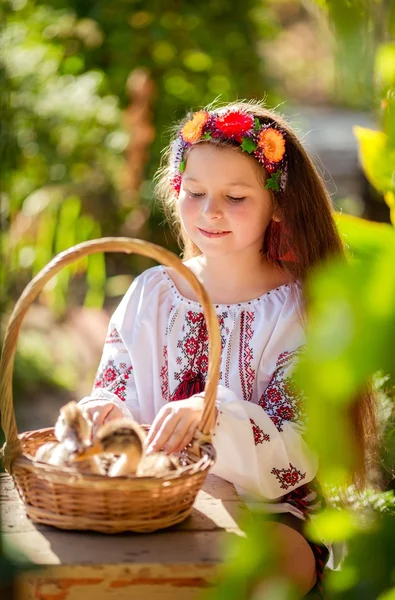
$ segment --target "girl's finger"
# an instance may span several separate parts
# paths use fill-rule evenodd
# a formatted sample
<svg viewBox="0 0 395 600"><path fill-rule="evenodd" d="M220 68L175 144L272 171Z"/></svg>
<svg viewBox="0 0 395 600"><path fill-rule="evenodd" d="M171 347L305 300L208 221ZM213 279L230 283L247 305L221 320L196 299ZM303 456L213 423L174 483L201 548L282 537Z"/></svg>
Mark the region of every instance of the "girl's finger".
<svg viewBox="0 0 395 600"><path fill-rule="evenodd" d="M118 407L114 405L108 411L105 415L103 419L103 424L108 422L109 421L122 417L122 413Z"/></svg>
<svg viewBox="0 0 395 600"><path fill-rule="evenodd" d="M168 415L168 412L164 410L161 410L157 415L154 420L151 426L146 439L145 442L146 446L147 446L153 441L157 434L165 419Z"/></svg>
<svg viewBox="0 0 395 600"><path fill-rule="evenodd" d="M190 421L184 418L184 419L181 418L178 424L174 429L167 442L163 446L163 450L169 454L175 451L175 449L179 446L181 442L184 438L188 430L190 425Z"/></svg>
<svg viewBox="0 0 395 600"><path fill-rule="evenodd" d="M100 427L101 427L102 423L102 418L101 411L99 410L95 410L92 415L91 419L92 423L92 427L91 436L93 438L95 438L97 432Z"/></svg>
<svg viewBox="0 0 395 600"><path fill-rule="evenodd" d="M181 452L193 438L193 437L198 426L198 423L192 422L189 426L184 436L181 440L179 444L171 451L174 452Z"/></svg>
<svg viewBox="0 0 395 600"><path fill-rule="evenodd" d="M180 419L180 413L172 413L167 415L154 439L150 444L147 449L147 453L161 450L167 442L173 433Z"/></svg>

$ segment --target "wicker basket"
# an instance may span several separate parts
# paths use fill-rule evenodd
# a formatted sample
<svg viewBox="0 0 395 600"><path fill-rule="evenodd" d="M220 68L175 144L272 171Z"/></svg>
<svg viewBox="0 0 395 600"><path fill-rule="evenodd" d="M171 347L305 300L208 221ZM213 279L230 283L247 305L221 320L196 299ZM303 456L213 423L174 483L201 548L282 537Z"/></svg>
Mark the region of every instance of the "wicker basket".
<svg viewBox="0 0 395 600"><path fill-rule="evenodd" d="M147 532L171 526L183 520L191 513L194 499L215 459L215 452L212 446L210 433L214 424L216 391L218 382L221 346L218 322L207 293L197 279L174 254L158 246L137 239L121 238L103 238L79 244L58 255L28 284L14 308L6 331L0 365L0 392L1 424L7 439L2 451L4 465L12 475L29 517L34 521L64 529L93 530L106 533L129 531ZM69 468L61 468L33 460L36 450L45 442L55 440L53 428L31 431L18 435L13 407L12 386L13 365L18 335L25 313L48 281L64 267L87 255L101 251L135 253L150 257L163 264L174 268L185 277L197 295L202 306L209 334L209 367L205 393L205 406L195 443L185 453L188 464L179 471L162 478L146 477L122 477L112 478L100 475L80 474Z"/></svg>

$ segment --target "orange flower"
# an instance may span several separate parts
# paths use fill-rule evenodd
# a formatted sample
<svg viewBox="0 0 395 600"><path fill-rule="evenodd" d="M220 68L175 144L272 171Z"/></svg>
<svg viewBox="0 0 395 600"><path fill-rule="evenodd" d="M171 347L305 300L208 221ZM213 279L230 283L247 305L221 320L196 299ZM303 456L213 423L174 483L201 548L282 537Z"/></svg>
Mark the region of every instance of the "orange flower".
<svg viewBox="0 0 395 600"><path fill-rule="evenodd" d="M197 141L201 136L203 128L209 118L209 114L205 111L199 111L193 114L193 118L186 123L181 131L181 135L184 141L189 143L193 143Z"/></svg>
<svg viewBox="0 0 395 600"><path fill-rule="evenodd" d="M269 128L263 130L258 137L258 147L262 149L264 156L271 162L277 163L281 161L285 153L285 141L282 133L277 130L273 128Z"/></svg>

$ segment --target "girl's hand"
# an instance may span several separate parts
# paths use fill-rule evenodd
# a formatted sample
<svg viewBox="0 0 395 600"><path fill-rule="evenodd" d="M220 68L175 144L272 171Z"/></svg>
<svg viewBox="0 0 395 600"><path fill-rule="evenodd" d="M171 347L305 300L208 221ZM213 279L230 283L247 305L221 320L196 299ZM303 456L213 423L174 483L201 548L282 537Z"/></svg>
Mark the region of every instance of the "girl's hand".
<svg viewBox="0 0 395 600"><path fill-rule="evenodd" d="M146 440L147 453L163 450L169 454L173 452L180 452L191 441L200 422L202 416L204 404L204 398L199 394L185 400L181 400L170 402L160 409L151 427Z"/></svg>
<svg viewBox="0 0 395 600"><path fill-rule="evenodd" d="M81 408L86 415L91 421L93 425L92 430L92 438L94 438L98 429L105 423L113 419L122 418L122 412L117 406L108 400L92 399L92 400L85 402L81 406Z"/></svg>

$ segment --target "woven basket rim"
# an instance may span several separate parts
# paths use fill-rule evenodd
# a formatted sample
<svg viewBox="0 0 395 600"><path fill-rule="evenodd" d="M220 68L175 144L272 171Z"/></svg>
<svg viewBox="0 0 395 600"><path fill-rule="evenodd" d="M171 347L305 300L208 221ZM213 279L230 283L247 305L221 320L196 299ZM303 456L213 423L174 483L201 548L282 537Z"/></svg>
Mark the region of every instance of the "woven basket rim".
<svg viewBox="0 0 395 600"><path fill-rule="evenodd" d="M113 485L115 481L121 482L135 482L136 485L153 483L157 484L161 482L179 482L186 478L192 477L209 468L214 463L216 454L214 447L211 443L207 442L198 446L202 455L195 462L176 471L171 471L163 476L147 476L127 475L112 477L107 475L86 473L77 471L71 467L52 465L48 463L35 460L34 456L24 451L22 454L13 461L13 469L20 467L45 478L57 479L62 480L69 479L76 483L82 484L83 482L104 484L107 482ZM53 433L54 427L48 427L35 430L26 431L18 436L23 445L24 441L33 439L40 435Z"/></svg>

